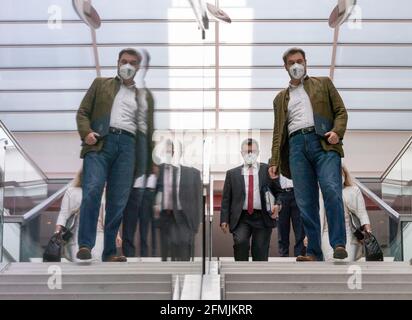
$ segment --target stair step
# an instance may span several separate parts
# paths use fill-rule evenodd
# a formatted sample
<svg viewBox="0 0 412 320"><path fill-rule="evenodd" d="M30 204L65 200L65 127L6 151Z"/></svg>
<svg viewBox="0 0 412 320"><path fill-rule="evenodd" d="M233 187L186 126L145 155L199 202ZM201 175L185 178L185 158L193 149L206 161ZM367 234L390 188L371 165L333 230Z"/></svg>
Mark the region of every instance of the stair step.
<svg viewBox="0 0 412 320"><path fill-rule="evenodd" d="M321 293L332 292L354 292L354 290L349 288L347 282L308 282L304 283L296 282L229 282L225 281L225 288L226 292L238 292L251 291L255 293L282 292L297 292L301 293L310 292L317 292ZM390 291L401 293L406 293L410 294L412 299L412 283L392 282L393 283L366 282L362 281L362 288L355 291L362 293L385 293L390 287Z"/></svg>
<svg viewBox="0 0 412 320"><path fill-rule="evenodd" d="M89 282L93 283L100 282L115 282L119 281L126 282L142 282L171 281L171 275L163 273L161 274L155 274L131 273L127 274L123 273L122 274L116 273L110 272L112 273L107 273L102 276L102 274L90 274L92 273L84 274L70 274L62 273L62 279L63 283L84 282ZM0 276L0 282L19 283L27 283L29 282L46 283L51 276L48 274L4 274Z"/></svg>
<svg viewBox="0 0 412 320"><path fill-rule="evenodd" d="M163 292L146 292L142 293L136 292L107 293L92 293L88 292L80 293L72 294L74 293L53 293L47 294L45 293L35 294L27 292L25 293L15 293L4 295L0 295L0 300L172 300L172 293L170 292L167 293Z"/></svg>
<svg viewBox="0 0 412 320"><path fill-rule="evenodd" d="M11 293L27 293L31 292L33 294L44 293L51 294L68 293L72 293L74 294L86 292L90 293L127 292L143 293L158 292L170 293L172 289L171 281L165 282L148 282L144 283L132 282L103 282L95 283L91 282L81 283L82 282L74 283L68 283L62 282L62 289L49 289L47 282L39 283L8 283L0 282L0 295L7 295Z"/></svg>
<svg viewBox="0 0 412 320"><path fill-rule="evenodd" d="M226 300L352 300L356 299L369 300L412 300L412 294L395 292L373 293L362 293L355 290L350 292L329 292L325 293L315 292L307 292L303 293L299 292L271 292L267 293L245 292L226 292L225 296Z"/></svg>

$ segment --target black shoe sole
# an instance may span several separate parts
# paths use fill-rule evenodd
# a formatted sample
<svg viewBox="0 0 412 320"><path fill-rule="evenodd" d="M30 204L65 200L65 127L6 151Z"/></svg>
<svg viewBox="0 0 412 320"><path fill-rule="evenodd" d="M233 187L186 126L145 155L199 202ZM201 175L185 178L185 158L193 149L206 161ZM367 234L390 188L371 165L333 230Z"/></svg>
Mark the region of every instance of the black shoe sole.
<svg viewBox="0 0 412 320"><path fill-rule="evenodd" d="M348 256L348 255L346 251L341 251L337 253L335 252L334 251L333 258L336 259L342 260L347 258Z"/></svg>

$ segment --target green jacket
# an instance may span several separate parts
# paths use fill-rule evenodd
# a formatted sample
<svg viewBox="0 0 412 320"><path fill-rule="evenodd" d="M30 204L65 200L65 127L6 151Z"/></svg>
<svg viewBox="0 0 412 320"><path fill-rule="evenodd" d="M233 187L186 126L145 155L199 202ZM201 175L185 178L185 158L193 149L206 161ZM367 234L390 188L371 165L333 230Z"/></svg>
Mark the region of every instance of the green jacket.
<svg viewBox="0 0 412 320"><path fill-rule="evenodd" d="M84 141L85 137L91 132L96 131L91 128L93 123L100 123L100 131L108 132L111 112L114 100L120 88L121 82L119 77L113 78L96 78L84 97L78 110L76 116L78 131L82 141ZM154 99L149 89L136 89L136 101L138 90L147 90L147 103L148 107L147 122L147 148L148 152L147 163L147 173L151 173L152 163L152 153L154 145L152 139L154 128L154 122L153 118L154 110ZM83 142L80 156L82 159L88 152L101 150L104 143L104 138L91 147ZM135 152L139 152L138 147ZM136 163L136 168L139 163Z"/></svg>
<svg viewBox="0 0 412 320"><path fill-rule="evenodd" d="M339 153L342 158L344 155L342 142L346 129L348 116L342 99L329 77L309 77L307 76L304 81L304 88L309 96L313 110L316 133L322 136L325 131L332 131L337 133L340 138L340 143L335 145L329 144L325 139L321 138L321 145L325 151L335 151ZM288 105L290 97L289 88L281 91L275 98L273 103L275 120L274 125L272 145L272 156L270 162L270 166L277 166L279 173L291 179L289 163L288 123L287 119L288 115ZM325 123L330 125L329 129Z"/></svg>

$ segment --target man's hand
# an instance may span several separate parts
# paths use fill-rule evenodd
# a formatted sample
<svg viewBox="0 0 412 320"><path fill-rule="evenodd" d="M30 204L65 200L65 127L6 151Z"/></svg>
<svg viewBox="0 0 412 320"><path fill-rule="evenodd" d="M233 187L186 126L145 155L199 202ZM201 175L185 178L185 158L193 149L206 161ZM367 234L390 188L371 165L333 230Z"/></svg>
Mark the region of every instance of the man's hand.
<svg viewBox="0 0 412 320"><path fill-rule="evenodd" d="M325 137L327 138L328 143L333 145L338 144L340 140L338 135L334 132L332 131L325 133Z"/></svg>
<svg viewBox="0 0 412 320"><path fill-rule="evenodd" d="M373 233L372 232L372 229L370 224L366 224L362 226L363 231L369 234Z"/></svg>
<svg viewBox="0 0 412 320"><path fill-rule="evenodd" d="M224 234L227 234L229 230L228 224L226 223L221 223L221 224L220 226Z"/></svg>
<svg viewBox="0 0 412 320"><path fill-rule="evenodd" d="M84 140L87 145L95 145L97 142L97 137L101 136L99 134L95 132L92 132L88 134Z"/></svg>
<svg viewBox="0 0 412 320"><path fill-rule="evenodd" d="M272 166L270 167L269 167L268 171L269 173L269 177L270 175L271 179L275 179L278 178L279 174L278 176L277 170L277 166Z"/></svg>
<svg viewBox="0 0 412 320"><path fill-rule="evenodd" d="M273 219L277 219L279 217L279 213L281 209L281 206L279 205L275 205L273 206L272 207L272 213L271 218Z"/></svg>

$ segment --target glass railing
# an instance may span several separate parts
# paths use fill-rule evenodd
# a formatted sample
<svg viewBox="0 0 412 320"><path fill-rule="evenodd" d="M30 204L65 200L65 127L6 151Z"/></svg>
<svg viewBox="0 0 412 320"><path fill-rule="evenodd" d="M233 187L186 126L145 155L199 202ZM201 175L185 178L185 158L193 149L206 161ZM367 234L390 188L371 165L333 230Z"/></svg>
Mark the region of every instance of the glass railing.
<svg viewBox="0 0 412 320"><path fill-rule="evenodd" d="M382 185L382 199L398 212L402 215L408 214L412 214L412 136L407 143L381 177Z"/></svg>
<svg viewBox="0 0 412 320"><path fill-rule="evenodd" d="M54 207L54 213L58 212L59 204L55 202L60 198L55 195L69 182L65 180L49 180L42 171L23 149L0 120L0 169L1 177L0 200L1 215L0 226L1 256L4 261L29 261L35 246L39 252L44 245L45 239L52 234L44 231L52 223L50 217Z"/></svg>
<svg viewBox="0 0 412 320"><path fill-rule="evenodd" d="M355 183L361 190L364 196L366 206L369 216L374 234L380 244L386 259L392 259L396 261L400 261L403 260L402 256L400 224L400 214L390 206L382 199L380 194L381 188L380 182L376 181L372 182L368 181L363 182L361 179L354 179Z"/></svg>
<svg viewBox="0 0 412 320"><path fill-rule="evenodd" d="M388 205L399 213L399 224L391 223L391 233L394 235L393 240L393 248L396 248L396 257L400 260L408 260L412 258L411 224L412 218L412 136L392 162L388 169L382 174L381 181L382 198Z"/></svg>

